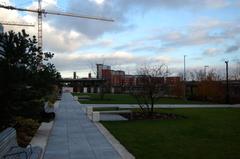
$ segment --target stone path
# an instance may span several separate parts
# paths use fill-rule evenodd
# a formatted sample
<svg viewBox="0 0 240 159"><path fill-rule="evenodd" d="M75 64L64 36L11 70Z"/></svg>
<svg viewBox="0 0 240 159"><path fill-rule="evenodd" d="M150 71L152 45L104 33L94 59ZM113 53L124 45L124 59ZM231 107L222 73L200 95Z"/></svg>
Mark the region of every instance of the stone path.
<svg viewBox="0 0 240 159"><path fill-rule="evenodd" d="M50 136L48 142L44 156L44 159L120 159L121 157L104 136L100 133L95 124L90 121L86 116L82 110L81 106L78 102L74 101L72 95L69 93L64 93L58 109L56 115L55 122Z"/></svg>

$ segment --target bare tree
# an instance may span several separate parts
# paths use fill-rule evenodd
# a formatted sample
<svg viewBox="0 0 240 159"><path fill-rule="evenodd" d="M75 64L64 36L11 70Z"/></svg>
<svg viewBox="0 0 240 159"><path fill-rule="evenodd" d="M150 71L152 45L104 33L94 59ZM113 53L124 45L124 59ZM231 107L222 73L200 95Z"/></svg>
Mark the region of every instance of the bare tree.
<svg viewBox="0 0 240 159"><path fill-rule="evenodd" d="M103 64L104 66L106 59L103 57L100 59L92 61L94 60L90 61L88 61L89 64L88 65L92 73L97 77L97 69L96 65L99 64Z"/></svg>
<svg viewBox="0 0 240 159"><path fill-rule="evenodd" d="M231 73L231 77L230 78L234 80L240 80L240 61L238 58L236 61L235 68L233 68L233 71Z"/></svg>
<svg viewBox="0 0 240 159"><path fill-rule="evenodd" d="M220 81L221 79L221 78L218 72L217 72L213 69L212 69L208 71L208 74L206 80L216 81Z"/></svg>
<svg viewBox="0 0 240 159"><path fill-rule="evenodd" d="M164 79L163 75L166 73L162 71L164 70L164 65L159 65L161 66L148 66L142 67L137 70L137 86L131 90L131 93L133 96L137 101L139 106L143 113L149 116L152 116L154 112L154 107L155 103L164 95L165 88L164 90Z"/></svg>
<svg viewBox="0 0 240 159"><path fill-rule="evenodd" d="M203 81L206 77L205 72L202 70L197 71L196 69L195 73L197 82L198 81Z"/></svg>

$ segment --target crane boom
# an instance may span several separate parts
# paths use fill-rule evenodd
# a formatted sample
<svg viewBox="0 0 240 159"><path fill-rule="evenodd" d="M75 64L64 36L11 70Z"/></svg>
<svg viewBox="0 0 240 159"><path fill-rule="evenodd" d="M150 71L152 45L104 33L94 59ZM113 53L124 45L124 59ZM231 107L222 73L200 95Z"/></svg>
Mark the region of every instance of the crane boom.
<svg viewBox="0 0 240 159"><path fill-rule="evenodd" d="M18 26L22 26L33 27L36 25L32 24L26 24L22 23L8 22L0 22L2 25L9 25Z"/></svg>
<svg viewBox="0 0 240 159"><path fill-rule="evenodd" d="M89 19L96 20L106 21L110 22L114 22L114 20L110 19L102 18L104 17L91 16L77 15L70 13L61 13L49 11L44 11L43 14L59 15L63 16L67 16L79 18Z"/></svg>
<svg viewBox="0 0 240 159"><path fill-rule="evenodd" d="M79 18L90 19L95 20L106 21L110 22L114 22L114 20L113 19L109 19L102 17L95 16L91 16L77 15L72 13L56 12L51 11L39 10L27 9L14 7L12 6L5 6L0 4L0 8L6 8L4 9L14 10L23 11L37 13L47 14L56 15L67 16Z"/></svg>
<svg viewBox="0 0 240 159"><path fill-rule="evenodd" d="M114 20L113 19L109 19L102 17L95 16L91 16L79 15L71 13L63 12L45 11L45 10L41 8L41 0L38 0L38 8L37 10L31 9L20 8L11 6L1 5L0 3L0 8L2 8L10 10L14 10L28 12L37 13L38 15L38 45L41 49L42 47L42 17L43 13L44 15L48 14L53 15L65 16L79 18L95 20L110 22L114 22Z"/></svg>

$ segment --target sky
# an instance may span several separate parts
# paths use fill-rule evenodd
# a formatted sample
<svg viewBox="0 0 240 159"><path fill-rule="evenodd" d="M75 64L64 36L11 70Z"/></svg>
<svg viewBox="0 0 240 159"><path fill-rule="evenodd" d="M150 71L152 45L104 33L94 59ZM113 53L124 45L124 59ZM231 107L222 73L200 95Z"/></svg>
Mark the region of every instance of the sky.
<svg viewBox="0 0 240 159"><path fill-rule="evenodd" d="M183 59L186 54L186 66L188 71L203 69L207 65L209 69L223 70L225 66L225 60L229 61L230 69L240 64L240 0L135 0L48 0L42 0L42 8L47 11L68 12L80 15L97 16L109 18L114 20L114 22L108 22L49 15L45 15L43 19L43 51L52 51L55 55L52 61L63 77L72 77L73 72L76 71L79 77L86 77L89 72L94 72L93 69L96 63L103 63L112 66L112 69L120 69L130 74L134 74L138 67L148 64L160 65L163 64L167 65L170 73L174 75L183 71ZM0 9L0 21L21 22L35 24L35 27L30 27L24 28L30 35L37 35L37 18L36 14L23 12L11 11ZM16 6L16 7L37 9L37 1L33 0L0 0L0 4ZM23 27L4 26L5 31L11 30L20 31Z"/></svg>

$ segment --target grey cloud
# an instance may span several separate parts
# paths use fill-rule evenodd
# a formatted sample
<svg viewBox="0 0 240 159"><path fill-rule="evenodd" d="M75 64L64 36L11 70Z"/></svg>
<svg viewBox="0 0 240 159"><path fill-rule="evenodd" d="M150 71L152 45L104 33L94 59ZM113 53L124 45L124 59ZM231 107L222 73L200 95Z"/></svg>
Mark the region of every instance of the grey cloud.
<svg viewBox="0 0 240 159"><path fill-rule="evenodd" d="M222 51L220 49L216 48L210 48L206 49L203 53L203 55L210 56L215 56L222 53Z"/></svg>
<svg viewBox="0 0 240 159"><path fill-rule="evenodd" d="M104 40L100 40L92 41L92 42L85 45L81 47L81 50L93 48L107 48L112 47L113 43L113 41L109 39L102 39Z"/></svg>
<svg viewBox="0 0 240 159"><path fill-rule="evenodd" d="M191 46L198 45L213 44L217 45L221 44L225 42L225 40L236 40L236 38L240 35L239 33L240 29L239 22L231 21L233 22L216 21L212 20L208 19L210 20L206 20L203 25L202 23L204 22L198 24L190 25L191 26L184 28L188 30L188 32L176 31L169 31L165 33L152 37L147 39L151 41L155 41L157 40L162 42L163 43L163 47L178 47ZM215 32L214 33L215 29L221 29L224 31L220 32Z"/></svg>
<svg viewBox="0 0 240 159"><path fill-rule="evenodd" d="M146 45L140 44L140 45L135 41L132 41L131 44L125 44L114 47L114 50L119 51L117 50L121 50L133 52L137 52L148 51L157 52L161 50L161 48L156 46ZM135 42L137 43L135 44L134 44Z"/></svg>
<svg viewBox="0 0 240 159"><path fill-rule="evenodd" d="M208 44L210 43L215 44L223 42L224 42L224 40L228 38L223 35L209 35L209 31L211 30L203 30L193 31L189 30L189 32L184 34L180 32L178 33L174 36L171 32L163 35L157 38L163 42L166 47L179 47L188 46L201 45Z"/></svg>
<svg viewBox="0 0 240 159"><path fill-rule="evenodd" d="M187 27L183 29L173 30L162 30L160 34L157 34L153 36L147 36L139 39L135 39L127 43L120 45L114 47L114 50L123 50L132 52L147 51L152 51L158 53L163 52L167 52L175 50L178 48L185 47L200 46L212 44L216 47L223 45L227 40L234 41L238 41L239 34L240 30L240 23L237 21L220 21L212 19L206 19L204 20L199 20L191 25L185 26ZM209 49L204 51L202 55L214 56L220 53L235 51L235 49L240 49L236 46L226 49L227 51L222 50L218 49ZM217 28L221 32L215 31ZM156 43L161 45L156 46Z"/></svg>
<svg viewBox="0 0 240 159"><path fill-rule="evenodd" d="M127 44L122 44L124 45L119 45L114 47L113 49L117 51L118 50L122 50L127 49L131 47L131 45Z"/></svg>
<svg viewBox="0 0 240 159"><path fill-rule="evenodd" d="M143 46L135 48L129 50L129 51L134 52L148 51L158 52L160 49L159 47L151 46Z"/></svg>
<svg viewBox="0 0 240 159"><path fill-rule="evenodd" d="M195 57L190 59L194 60L199 61L203 60L203 57Z"/></svg>
<svg viewBox="0 0 240 159"><path fill-rule="evenodd" d="M54 63L60 71L72 70L77 69L85 69L89 68L89 65L93 63L93 60L95 63L99 63L103 62L114 67L114 66L121 65L132 64L141 63L146 59L143 57L135 57L131 58L123 57L118 57L110 55L108 56L95 56L91 57L85 56L80 56L73 59L69 59L61 57L55 57L54 62ZM64 67L67 65L69 67Z"/></svg>
<svg viewBox="0 0 240 159"><path fill-rule="evenodd" d="M205 31L200 31L196 32L188 31L190 32L184 34L180 32L169 32L159 35L154 36L156 37L146 38L147 37L140 39L131 41L129 44L125 44L118 46L113 49L117 50L119 49L121 50L134 51L132 52L142 51L167 52L174 50L177 48L190 46L210 44L218 44L224 42L224 40L228 39L228 37L221 35L209 35L208 30L203 30ZM151 42L155 42L158 41L161 45L162 46L157 46L153 43ZM148 43L149 41L150 45L145 43Z"/></svg>
<svg viewBox="0 0 240 159"><path fill-rule="evenodd" d="M121 52L114 52L116 53L104 54L106 55L93 54L89 53L89 54L80 53L75 56L72 56L72 58L69 58L69 55L65 54L56 54L56 57L54 57L53 61L56 66L59 70L61 72L65 71L80 70L84 70L91 69L91 65L104 62L105 64L110 65L114 68L128 68L128 70L135 70L136 65L141 65L149 63L154 64L164 63L167 64L175 64L183 61L178 59L163 55L161 56L148 57L133 55L129 53Z"/></svg>
<svg viewBox="0 0 240 159"><path fill-rule="evenodd" d="M238 45L231 45L233 46L229 46L226 50L225 53L232 53L238 51L240 48L240 46Z"/></svg>
<svg viewBox="0 0 240 159"><path fill-rule="evenodd" d="M106 32L117 31L123 31L130 28L133 28L134 26L130 24L126 24L127 19L125 16L125 12L123 12L120 8L116 7L112 1L106 1L106 3L102 7L92 2L84 0L85 1L74 0L73 1L69 1L68 5L68 11L71 12L82 15L90 15L104 17L102 16L115 20L115 22L109 22L99 21L84 19L73 18L59 17L50 18L49 21L54 25L64 30L66 29L70 29L70 28L83 33L90 37L90 38L94 38L98 37L102 35Z"/></svg>
<svg viewBox="0 0 240 159"><path fill-rule="evenodd" d="M164 47L152 45L149 45L145 46L141 46L133 48L128 49L128 51L133 52L142 52L140 51L149 52L153 52L157 54L165 53L170 52L176 50L176 48L170 47Z"/></svg>
<svg viewBox="0 0 240 159"><path fill-rule="evenodd" d="M120 45L118 45L112 48L117 51L122 50L133 51L131 50L138 49L140 46L140 48L145 47L146 47L145 44L146 40L142 39L135 39L137 40L133 40L127 43Z"/></svg>
<svg viewBox="0 0 240 159"><path fill-rule="evenodd" d="M143 14L154 9L166 8L167 9L180 9L193 8L202 9L208 5L208 0L199 1L193 0L181 0L183 1L177 0L105 0L104 4L98 5L92 1L86 0L73 0L68 2L67 11L72 12L77 14L88 15L94 15L107 17L112 18L116 21L114 23L110 23L91 20L83 19L70 18L49 16L48 21L58 28L64 29L73 29L77 31L81 32L92 38L95 38L100 36L107 32L126 31L124 30L132 29L135 27L128 19L127 17L131 17L131 15L139 14ZM49 6L50 9L54 8L53 6Z"/></svg>

